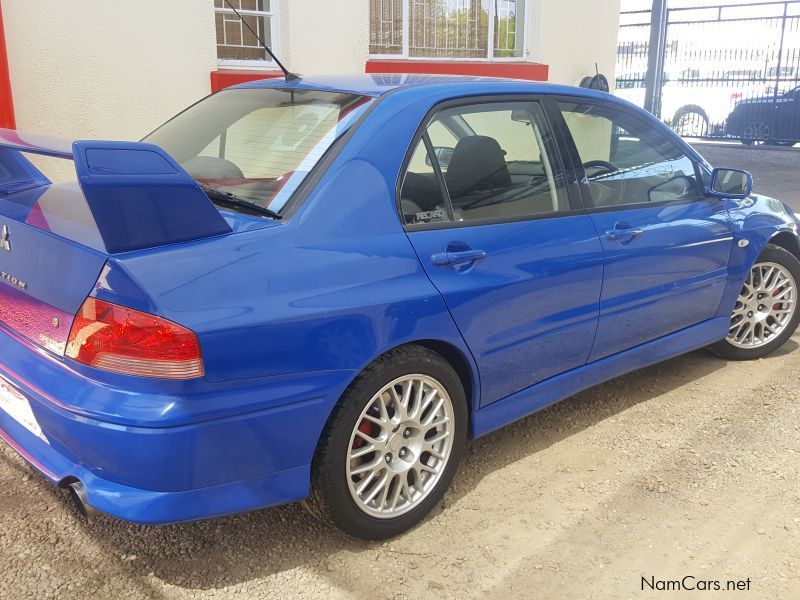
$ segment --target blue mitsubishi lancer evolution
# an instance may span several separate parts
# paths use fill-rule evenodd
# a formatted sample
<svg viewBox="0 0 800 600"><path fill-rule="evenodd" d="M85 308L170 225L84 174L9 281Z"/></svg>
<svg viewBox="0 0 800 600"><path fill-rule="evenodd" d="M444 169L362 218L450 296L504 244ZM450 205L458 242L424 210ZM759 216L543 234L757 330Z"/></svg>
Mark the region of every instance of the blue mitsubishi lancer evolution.
<svg viewBox="0 0 800 600"><path fill-rule="evenodd" d="M733 361L763 357L784 345L799 324L800 221L782 202L754 194L746 172L713 168L652 115L599 91L491 78L363 75L252 82L216 93L175 117L141 142L73 141L6 130L0 132L0 437L51 482L70 490L80 509L149 525L194 520L303 500L319 516L354 536L375 539L396 535L418 523L442 499L469 441L609 378L703 347ZM74 160L77 179L70 183L52 184L26 157L29 153Z"/></svg>

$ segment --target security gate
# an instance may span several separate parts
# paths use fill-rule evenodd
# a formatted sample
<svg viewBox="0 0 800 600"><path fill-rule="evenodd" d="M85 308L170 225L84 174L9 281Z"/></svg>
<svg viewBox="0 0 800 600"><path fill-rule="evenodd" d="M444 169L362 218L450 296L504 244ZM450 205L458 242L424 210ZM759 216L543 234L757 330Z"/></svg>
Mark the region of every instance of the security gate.
<svg viewBox="0 0 800 600"><path fill-rule="evenodd" d="M652 93L654 113L681 135L691 137L736 139L748 144L792 145L800 140L800 0L704 2L700 0L668 0L665 23L653 20L651 8L630 9L630 5L651 5L651 0L628 0L621 15L616 72L616 94L643 107L645 102L648 59L652 25L665 27L660 50L663 74Z"/></svg>

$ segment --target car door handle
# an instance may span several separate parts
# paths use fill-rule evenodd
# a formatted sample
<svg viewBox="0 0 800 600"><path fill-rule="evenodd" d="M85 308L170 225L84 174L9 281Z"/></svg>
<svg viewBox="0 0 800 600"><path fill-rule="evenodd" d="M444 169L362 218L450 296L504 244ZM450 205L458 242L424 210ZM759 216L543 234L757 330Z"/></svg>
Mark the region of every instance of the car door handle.
<svg viewBox="0 0 800 600"><path fill-rule="evenodd" d="M468 249L470 250L451 251L433 254L431 257L431 261L434 266L451 266L460 265L477 261L485 258L487 254L484 250L474 249Z"/></svg>
<svg viewBox="0 0 800 600"><path fill-rule="evenodd" d="M605 235L606 239L610 241L628 241L643 235L643 229L614 229L606 232Z"/></svg>

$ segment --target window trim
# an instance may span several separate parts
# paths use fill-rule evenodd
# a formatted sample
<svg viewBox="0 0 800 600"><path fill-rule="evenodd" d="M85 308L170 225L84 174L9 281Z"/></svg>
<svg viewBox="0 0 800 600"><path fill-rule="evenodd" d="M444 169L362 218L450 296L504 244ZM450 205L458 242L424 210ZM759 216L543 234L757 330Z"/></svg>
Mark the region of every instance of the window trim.
<svg viewBox="0 0 800 600"><path fill-rule="evenodd" d="M469 227L541 220L586 214L577 191L578 183L575 179L575 172L571 162L566 162L567 156L552 118L552 108L549 104L549 96L542 94L503 94L497 95L468 96L443 101L430 108L421 121L407 149L398 174L395 189L395 208L400 223L404 230L408 232ZM402 212L401 199L402 186L411 160L420 140L427 136L427 129L440 112L456 107L483 104L502 104L510 102L539 103L544 121L553 140L554 157L550 158L557 161L564 178L564 193L569 206L568 210L514 217L503 217L457 221L444 221L425 223L407 224ZM435 154L430 158L435 171L442 172ZM450 201L449 193L440 181L440 189L449 205ZM430 152L426 144L426 151Z"/></svg>
<svg viewBox="0 0 800 600"><path fill-rule="evenodd" d="M267 17L270 25L271 50L280 56L280 38L279 29L280 13L277 0L270 0L270 11L246 10L237 11L243 16ZM272 58L261 60L221 59L217 56L217 64L220 69L240 69L244 68L259 69L273 69L278 67ZM217 14L224 14L236 16L234 12L226 5L222 8L218 8L215 3L214 8L214 13L215 19ZM217 51L221 44L215 39Z"/></svg>
<svg viewBox="0 0 800 600"><path fill-rule="evenodd" d="M402 53L384 54L368 53L368 60L406 60L424 62L480 62L484 63L493 62L516 62L527 59L531 53L527 45L529 37L529 26L532 0L515 0L522 3L524 7L523 15L524 15L521 31L514 33L522 35L521 50L520 56L502 57L494 56L495 51L494 47L495 13L496 5L494 1L489 2L489 12L487 38L489 40L486 57L468 57L464 56L452 57L419 57L410 55L410 31L409 27L410 17L410 0L400 0L402 4Z"/></svg>
<svg viewBox="0 0 800 600"><path fill-rule="evenodd" d="M448 216L451 221L455 221L455 216L452 201L449 194L443 172L428 131L427 128L423 132L421 138L424 144L428 158L434 171L437 183L439 187L440 196L444 202Z"/></svg>
<svg viewBox="0 0 800 600"><path fill-rule="evenodd" d="M562 141L576 177L581 199L586 211L591 214L638 209L652 207L661 207L669 205L699 202L713 200L704 193L701 174L701 163L695 156L679 143L669 137L669 134L648 121L644 116L626 106L620 105L616 103L582 96L571 96L558 94L550 97L552 104L552 119L556 120L563 125ZM653 202L646 201L608 206L596 206L589 187L588 180L577 146L560 107L563 102L588 104L611 107L615 110L626 113L637 122L647 127L652 127L656 133L684 152L687 159L691 161L694 169L698 193L697 197L668 200Z"/></svg>

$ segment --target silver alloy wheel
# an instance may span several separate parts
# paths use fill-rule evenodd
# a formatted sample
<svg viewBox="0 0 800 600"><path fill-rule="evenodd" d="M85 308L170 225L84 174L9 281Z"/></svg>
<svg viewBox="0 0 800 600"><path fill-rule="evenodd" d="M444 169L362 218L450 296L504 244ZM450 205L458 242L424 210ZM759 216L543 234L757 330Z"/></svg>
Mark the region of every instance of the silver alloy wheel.
<svg viewBox="0 0 800 600"><path fill-rule="evenodd" d="M350 439L346 473L350 492L359 509L373 517L385 519L398 517L412 510L428 497L440 479L449 460L453 443L455 422L452 401L441 383L427 375L413 374L398 378L383 387L369 402L359 418Z"/></svg>
<svg viewBox="0 0 800 600"><path fill-rule="evenodd" d="M741 137L748 142L757 145L761 145L770 139L770 127L765 121L760 120L748 122L745 126Z"/></svg>
<svg viewBox="0 0 800 600"><path fill-rule="evenodd" d="M771 342L784 331L792 319L797 303L797 284L790 271L780 264L769 262L764 262L754 265L741 291L733 312L727 341L736 347L750 349L759 348Z"/></svg>

